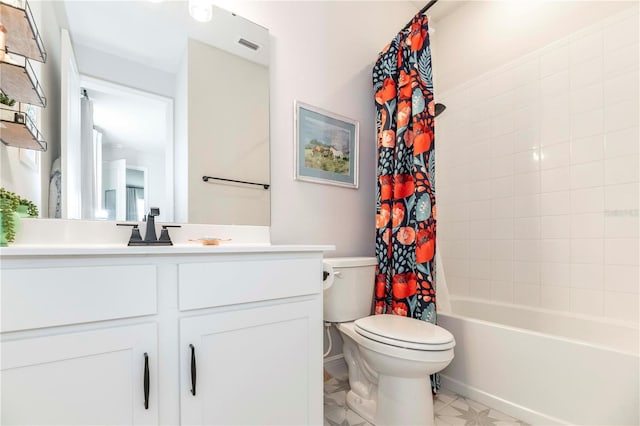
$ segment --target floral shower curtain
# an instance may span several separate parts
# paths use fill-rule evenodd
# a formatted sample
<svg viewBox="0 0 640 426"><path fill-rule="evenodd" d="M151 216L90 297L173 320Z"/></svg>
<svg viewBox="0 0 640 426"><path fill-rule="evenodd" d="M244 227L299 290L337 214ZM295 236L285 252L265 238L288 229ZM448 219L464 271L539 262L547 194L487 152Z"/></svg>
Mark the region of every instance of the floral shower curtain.
<svg viewBox="0 0 640 426"><path fill-rule="evenodd" d="M435 282L436 202L435 196L434 103L428 23L428 17L418 14L413 20L410 27L400 32L380 54L373 70L373 81L377 114L378 160L377 178L376 253L378 264L376 273L375 314L388 313L416 318L435 323L436 317Z"/></svg>

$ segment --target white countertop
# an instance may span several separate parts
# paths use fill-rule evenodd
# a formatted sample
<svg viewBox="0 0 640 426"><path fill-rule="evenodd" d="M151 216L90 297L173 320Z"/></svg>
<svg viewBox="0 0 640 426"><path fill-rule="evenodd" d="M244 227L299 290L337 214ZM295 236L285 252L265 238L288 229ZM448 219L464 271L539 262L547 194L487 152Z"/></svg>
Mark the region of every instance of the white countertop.
<svg viewBox="0 0 640 426"><path fill-rule="evenodd" d="M103 255L124 256L147 255L182 255L215 254L252 253L312 252L334 251L336 246L328 245L284 245L256 244L222 243L217 246L205 246L195 242L187 244L177 244L173 246L136 246L130 247L125 244L83 245L32 245L26 244L0 248L0 258L39 256L98 256Z"/></svg>
<svg viewBox="0 0 640 426"><path fill-rule="evenodd" d="M0 248L0 259L32 257L67 256L145 256L198 255L250 253L319 252L336 250L334 245L290 244L274 245L270 244L270 227L264 226L183 224L178 228L171 228L170 233L174 246L127 246L131 232L131 228L116 226L115 222L50 219L22 219L22 228L16 237L16 241L9 246ZM220 245L202 245L200 241L190 241L210 237L221 239ZM156 233L160 232L157 226Z"/></svg>

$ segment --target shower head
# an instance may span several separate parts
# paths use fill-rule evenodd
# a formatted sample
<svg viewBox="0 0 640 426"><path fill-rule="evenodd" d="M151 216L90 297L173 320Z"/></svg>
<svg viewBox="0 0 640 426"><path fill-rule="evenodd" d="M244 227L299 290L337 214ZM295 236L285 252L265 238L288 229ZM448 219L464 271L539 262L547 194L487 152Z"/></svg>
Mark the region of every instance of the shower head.
<svg viewBox="0 0 640 426"><path fill-rule="evenodd" d="M437 103L435 105L435 112L434 117L436 117L442 113L446 108L445 104Z"/></svg>

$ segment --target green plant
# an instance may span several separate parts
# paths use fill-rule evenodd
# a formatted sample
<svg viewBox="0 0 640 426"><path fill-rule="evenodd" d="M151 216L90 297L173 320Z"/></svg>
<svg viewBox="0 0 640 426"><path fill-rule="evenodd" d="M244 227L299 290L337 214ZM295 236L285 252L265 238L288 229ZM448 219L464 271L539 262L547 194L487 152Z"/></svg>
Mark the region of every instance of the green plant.
<svg viewBox="0 0 640 426"><path fill-rule="evenodd" d="M10 98L6 95L4 93L0 92L0 103L10 106L10 107L14 105L16 101L15 100Z"/></svg>
<svg viewBox="0 0 640 426"><path fill-rule="evenodd" d="M15 214L19 206L25 206L28 217L37 217L39 213L36 205L31 201L21 197L18 195L3 188L0 188L0 210L2 218L1 224L2 230L6 236L7 242L13 242L15 238L15 230L16 222Z"/></svg>

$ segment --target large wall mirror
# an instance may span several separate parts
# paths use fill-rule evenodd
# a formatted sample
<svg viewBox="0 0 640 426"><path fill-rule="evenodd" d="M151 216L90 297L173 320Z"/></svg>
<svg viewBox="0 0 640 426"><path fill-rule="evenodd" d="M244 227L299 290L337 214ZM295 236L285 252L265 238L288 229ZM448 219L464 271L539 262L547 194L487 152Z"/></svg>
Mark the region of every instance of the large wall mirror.
<svg viewBox="0 0 640 426"><path fill-rule="evenodd" d="M48 50L49 58L40 68L44 72L54 67L59 79L60 105L48 105L40 114L46 117L49 109L59 108L59 135L44 135L49 144L50 167L43 163L41 168L43 193L49 192L49 205L41 216L74 219L139 221L150 207L160 207L160 222L254 225L270 225L269 116L269 37L268 30L228 11L212 6L211 21L196 21L191 6L211 3L206 1L111 1L53 0L31 4L46 46L56 46ZM59 203L53 179L55 170L59 171ZM46 39L57 33L61 40L54 42ZM2 180L13 179L3 171Z"/></svg>

